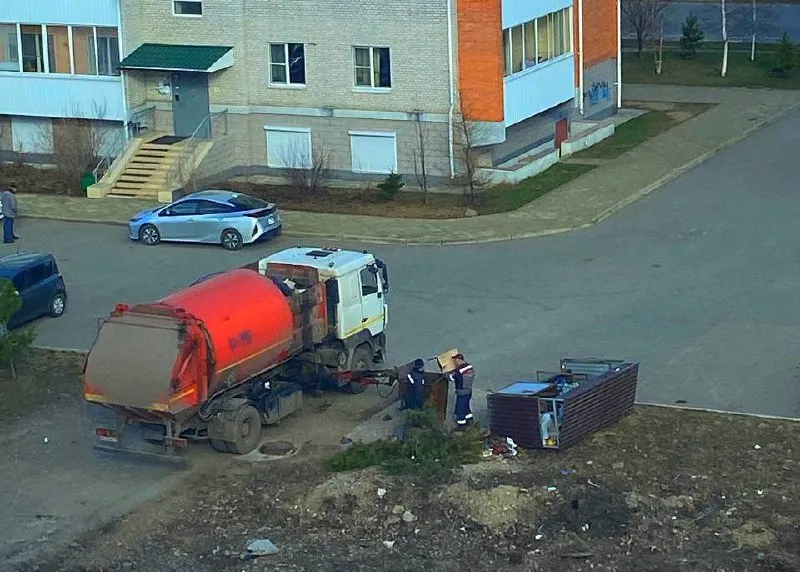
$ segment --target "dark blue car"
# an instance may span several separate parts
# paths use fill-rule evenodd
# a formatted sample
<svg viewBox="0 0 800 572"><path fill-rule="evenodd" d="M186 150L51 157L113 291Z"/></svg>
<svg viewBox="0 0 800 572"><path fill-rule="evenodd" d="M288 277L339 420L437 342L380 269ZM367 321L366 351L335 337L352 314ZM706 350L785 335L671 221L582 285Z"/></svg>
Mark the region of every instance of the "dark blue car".
<svg viewBox="0 0 800 572"><path fill-rule="evenodd" d="M54 317L60 317L66 309L67 297L65 283L52 254L41 252L21 252L0 257L0 278L5 278L11 280L21 298L22 305L19 311L12 316L7 327L14 328L46 315Z"/></svg>

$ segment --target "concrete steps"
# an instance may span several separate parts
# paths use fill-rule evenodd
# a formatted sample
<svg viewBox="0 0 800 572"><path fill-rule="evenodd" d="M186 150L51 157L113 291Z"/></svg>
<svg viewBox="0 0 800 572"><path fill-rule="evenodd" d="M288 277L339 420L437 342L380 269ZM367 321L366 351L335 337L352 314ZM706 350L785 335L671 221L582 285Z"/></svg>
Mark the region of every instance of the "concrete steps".
<svg viewBox="0 0 800 572"><path fill-rule="evenodd" d="M185 160L188 153L182 141L169 145L147 142L142 143L124 167L109 192L107 196L126 197L151 198L158 200L159 195L173 190L168 188L167 180L170 169L179 161Z"/></svg>

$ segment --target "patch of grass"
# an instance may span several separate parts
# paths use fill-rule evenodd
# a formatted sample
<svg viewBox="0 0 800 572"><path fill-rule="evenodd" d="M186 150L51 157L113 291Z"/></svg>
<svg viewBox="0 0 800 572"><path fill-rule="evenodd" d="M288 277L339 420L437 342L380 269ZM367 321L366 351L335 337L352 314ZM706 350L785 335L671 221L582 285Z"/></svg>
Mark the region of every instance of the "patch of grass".
<svg viewBox="0 0 800 572"><path fill-rule="evenodd" d="M625 82L631 84L648 84L729 87L764 87L780 89L800 89L800 69L792 70L788 78L774 78L769 73L777 63L777 56L773 53L757 55L756 62L749 61L749 52L734 50L729 51L729 57L727 74L724 78L720 76L722 59L722 51L699 51L696 58L686 60L680 57L679 53L665 50L661 76L655 74L652 51L643 53L641 58L635 53L628 52L623 54L623 77Z"/></svg>
<svg viewBox="0 0 800 572"><path fill-rule="evenodd" d="M524 180L515 185L503 186L490 189L484 192L482 204L476 208L480 214L492 214L516 210L521 207L595 168L593 165L557 163L542 173Z"/></svg>
<svg viewBox="0 0 800 572"><path fill-rule="evenodd" d="M616 128L614 135L581 152L574 154L572 158L579 159L584 158L613 159L639 145L648 139L674 126L677 122L665 111L650 111L642 115L630 120Z"/></svg>
<svg viewBox="0 0 800 572"><path fill-rule="evenodd" d="M408 411L408 418L410 427L402 440L381 440L369 444L355 443L345 450L335 454L327 460L327 469L336 472L363 469L369 467L379 467L388 474L413 474L425 479L437 479L447 476L458 466L479 461L482 448L482 437L478 429L472 428L462 433L448 433L436 417L435 411L429 407L422 411Z"/></svg>

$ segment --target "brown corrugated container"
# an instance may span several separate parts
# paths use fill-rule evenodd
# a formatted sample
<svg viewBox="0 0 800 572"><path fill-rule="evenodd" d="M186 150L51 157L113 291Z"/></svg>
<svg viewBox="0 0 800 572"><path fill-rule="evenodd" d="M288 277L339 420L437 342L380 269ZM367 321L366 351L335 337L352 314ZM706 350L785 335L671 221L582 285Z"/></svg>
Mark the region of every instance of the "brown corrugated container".
<svg viewBox="0 0 800 572"><path fill-rule="evenodd" d="M561 450L573 445L592 433L617 422L632 412L635 401L638 378L639 364L615 360L563 359L561 363L561 372L535 381L520 381L487 396L491 433L496 436L510 437L522 448ZM543 440L541 413L555 413L552 428L555 438L550 441ZM577 385L560 395L556 381L558 376L565 376Z"/></svg>

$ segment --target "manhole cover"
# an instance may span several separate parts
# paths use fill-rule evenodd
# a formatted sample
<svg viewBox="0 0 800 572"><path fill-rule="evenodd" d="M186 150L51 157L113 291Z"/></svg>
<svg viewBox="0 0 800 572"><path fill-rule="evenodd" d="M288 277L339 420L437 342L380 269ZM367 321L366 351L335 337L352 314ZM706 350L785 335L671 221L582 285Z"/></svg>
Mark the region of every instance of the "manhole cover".
<svg viewBox="0 0 800 572"><path fill-rule="evenodd" d="M288 455L294 452L296 448L292 443L284 441L276 441L272 442L268 442L262 445L259 450L263 455L280 456Z"/></svg>

